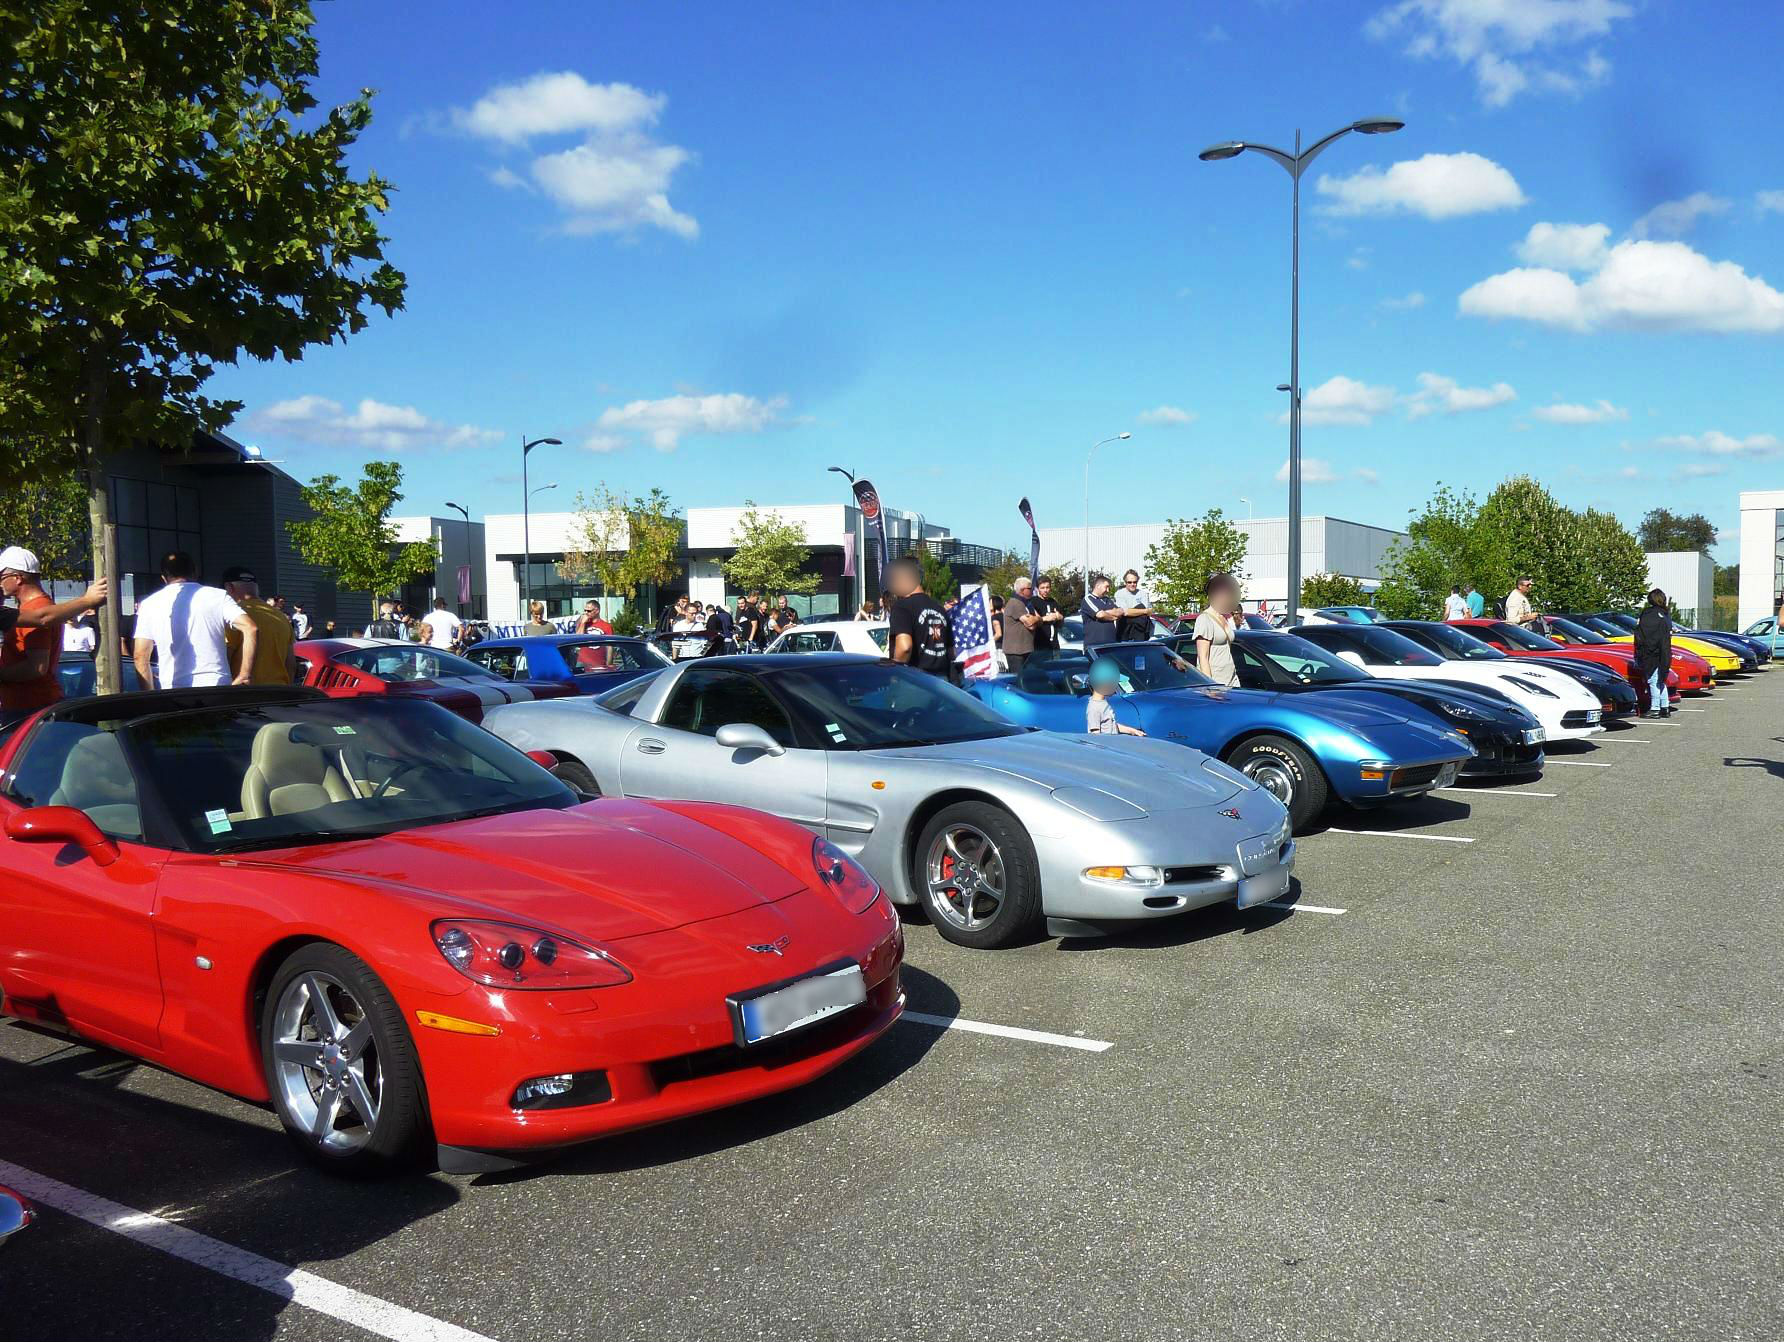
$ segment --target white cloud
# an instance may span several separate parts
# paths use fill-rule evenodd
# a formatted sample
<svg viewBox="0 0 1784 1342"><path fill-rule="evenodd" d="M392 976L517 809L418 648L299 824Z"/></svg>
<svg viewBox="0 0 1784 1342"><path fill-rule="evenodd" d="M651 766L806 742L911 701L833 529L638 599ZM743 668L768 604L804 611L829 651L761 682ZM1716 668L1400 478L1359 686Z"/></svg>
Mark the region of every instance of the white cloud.
<svg viewBox="0 0 1784 1342"><path fill-rule="evenodd" d="M1679 200L1666 202L1656 206L1634 222L1630 231L1632 237L1639 239L1661 236L1677 238L1690 232L1700 218L1726 213L1732 204L1729 200L1700 191Z"/></svg>
<svg viewBox="0 0 1784 1342"><path fill-rule="evenodd" d="M1692 330L1766 333L1784 330L1784 295L1731 261L1712 261L1682 242L1626 240L1609 249L1582 282L1552 267L1515 268L1480 281L1459 295L1458 309L1464 315L1525 320L1578 332L1605 328L1662 331Z"/></svg>
<svg viewBox="0 0 1784 1342"><path fill-rule="evenodd" d="M1187 425L1197 418L1196 413L1171 405L1159 405L1153 409L1142 412L1137 417L1139 423L1155 426L1178 427Z"/></svg>
<svg viewBox="0 0 1784 1342"><path fill-rule="evenodd" d="M1718 430L1712 430L1696 435L1678 435L1657 439L1657 447L1722 457L1762 458L1784 454L1784 440L1773 434L1756 434L1738 438Z"/></svg>
<svg viewBox="0 0 1784 1342"><path fill-rule="evenodd" d="M1489 387L1463 387L1455 379L1423 371L1418 376L1419 390L1404 398L1408 417L1414 419L1435 413L1453 414L1489 409L1516 399L1515 390L1506 382L1498 382Z"/></svg>
<svg viewBox="0 0 1784 1342"><path fill-rule="evenodd" d="M1784 190L1763 190L1756 193L1755 202L1757 207L1761 213L1779 213L1784 214Z"/></svg>
<svg viewBox="0 0 1784 1342"><path fill-rule="evenodd" d="M252 425L266 434L298 441L358 447L369 450L394 452L427 447L459 448L485 446L501 440L500 432L471 425L450 425L430 418L417 409L363 398L351 412L334 400L313 394L273 403L249 417Z"/></svg>
<svg viewBox="0 0 1784 1342"><path fill-rule="evenodd" d="M656 141L651 132L667 103L666 97L623 84L591 84L577 73L541 73L519 82L493 87L468 109L454 111L454 123L469 133L511 149L526 149L534 138L580 134L581 144L532 156L524 175L504 163L490 172L491 180L507 189L536 187L565 211L564 231L576 234L631 232L654 227L690 240L698 236L698 221L670 205L669 194L676 173L694 157L686 148Z"/></svg>
<svg viewBox="0 0 1784 1342"><path fill-rule="evenodd" d="M603 454L621 449L626 445L626 440L618 434L595 432L588 436L581 444L582 450Z"/></svg>
<svg viewBox="0 0 1784 1342"><path fill-rule="evenodd" d="M1323 484L1335 482L1339 477L1328 461L1322 458L1303 456L1301 462L1302 484ZM1274 476L1277 482L1284 483L1289 480L1289 464L1286 459Z"/></svg>
<svg viewBox="0 0 1784 1342"><path fill-rule="evenodd" d="M1390 310L1411 310L1423 307L1427 301L1425 295L1418 291L1412 291L1401 297L1392 297L1382 300L1380 306Z"/></svg>
<svg viewBox="0 0 1784 1342"><path fill-rule="evenodd" d="M1598 268L1608 256L1607 241L1611 231L1607 224L1580 225L1539 222L1533 226L1517 249L1517 256L1528 265L1575 271L1588 271Z"/></svg>
<svg viewBox="0 0 1784 1342"><path fill-rule="evenodd" d="M698 395L685 394L654 400L639 400L603 411L597 423L598 431L633 431L645 434L659 451L673 451L683 435L694 433L727 434L757 432L778 422L787 405L784 396L764 401L738 393Z"/></svg>
<svg viewBox="0 0 1784 1342"><path fill-rule="evenodd" d="M1400 0L1375 14L1364 29L1372 38L1405 40L1405 53L1416 58L1446 58L1472 70L1481 102L1491 107L1502 107L1524 92L1534 91L1576 96L1608 80L1610 63L1595 50L1577 51L1581 45L1608 35L1614 22L1629 17L1634 7L1625 0Z"/></svg>
<svg viewBox="0 0 1784 1342"><path fill-rule="evenodd" d="M1727 469L1725 465L1718 463L1688 463L1679 467L1675 473L1676 477L1688 479L1720 476L1726 474Z"/></svg>
<svg viewBox="0 0 1784 1342"><path fill-rule="evenodd" d="M1396 398L1395 390L1391 387L1369 385L1342 375L1337 375L1302 395L1302 421L1309 424L1348 425L1367 425L1377 416L1390 410Z"/></svg>
<svg viewBox="0 0 1784 1342"><path fill-rule="evenodd" d="M1435 220L1519 207L1527 200L1511 173L1491 160L1471 152L1451 154L1429 153L1417 159L1396 162L1385 171L1371 164L1348 177L1320 176L1315 187L1319 195L1332 198L1324 213L1347 216L1407 212Z"/></svg>
<svg viewBox="0 0 1784 1342"><path fill-rule="evenodd" d="M1366 484L1373 485L1379 484L1380 477L1378 472L1370 468L1357 468L1353 473L1357 479Z"/></svg>
<svg viewBox="0 0 1784 1342"><path fill-rule="evenodd" d="M1530 413L1535 418L1551 424L1568 425L1580 425L1627 420L1629 411L1600 398L1595 404L1557 403L1534 408Z"/></svg>

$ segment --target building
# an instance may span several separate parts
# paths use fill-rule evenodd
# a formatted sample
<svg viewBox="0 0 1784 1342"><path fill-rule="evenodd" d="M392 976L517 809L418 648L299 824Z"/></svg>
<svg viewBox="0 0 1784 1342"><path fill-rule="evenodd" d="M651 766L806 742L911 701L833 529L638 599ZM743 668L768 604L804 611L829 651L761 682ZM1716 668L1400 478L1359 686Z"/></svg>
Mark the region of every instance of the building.
<svg viewBox="0 0 1784 1342"><path fill-rule="evenodd" d="M407 585L394 595L418 615L430 610L436 597L446 601L448 608L465 618L481 619L487 616L487 567L484 524L455 515L448 518L424 516L392 517L390 521L399 545L432 540L441 557L437 570Z"/></svg>
<svg viewBox="0 0 1784 1342"><path fill-rule="evenodd" d="M1646 554L1649 588L1657 587L1664 591L1679 614L1680 622L1687 627L1711 627L1714 619L1714 588L1715 566L1710 556L1702 551L1678 551L1674 552L1650 552Z"/></svg>
<svg viewBox="0 0 1784 1342"><path fill-rule="evenodd" d="M1777 613L1784 598L1784 490L1744 491L1740 495L1738 628L1744 629L1757 621Z"/></svg>
<svg viewBox="0 0 1784 1342"><path fill-rule="evenodd" d="M1394 543L1406 539L1404 533L1326 516L1309 516L1302 519L1301 573L1304 579L1317 573L1332 573L1355 579L1371 590L1381 582L1381 562ZM1041 565L1063 564L1108 574L1116 582L1129 567L1146 575L1146 551L1164 537L1166 522L1091 527L1088 532L1089 564L1085 563L1086 533L1083 528L1041 528ZM1279 610L1287 600L1287 518L1228 519L1248 540L1242 592L1246 603L1266 601Z"/></svg>
<svg viewBox="0 0 1784 1342"><path fill-rule="evenodd" d="M625 603L622 597L604 592L598 582L567 577L560 564L579 545L577 514L569 512L488 515L484 518L487 619L498 624L523 620L522 561L530 555L530 598L546 603L548 617L566 616L594 598L609 618ZM851 613L866 593L878 593L877 536L862 534L860 513L852 504L756 505L756 510L802 527L811 556L805 570L819 578L813 595L789 598L802 618ZM678 580L660 592L647 588L637 593L636 606L648 616L681 592L707 605L717 602L733 604L740 594L724 577L720 563L736 553L735 538L745 507L689 508L686 517ZM961 543L949 530L914 513L887 513L888 548L893 557L908 552L919 542L948 562L958 580L972 582L1002 555L996 548ZM623 537L623 523L613 531Z"/></svg>

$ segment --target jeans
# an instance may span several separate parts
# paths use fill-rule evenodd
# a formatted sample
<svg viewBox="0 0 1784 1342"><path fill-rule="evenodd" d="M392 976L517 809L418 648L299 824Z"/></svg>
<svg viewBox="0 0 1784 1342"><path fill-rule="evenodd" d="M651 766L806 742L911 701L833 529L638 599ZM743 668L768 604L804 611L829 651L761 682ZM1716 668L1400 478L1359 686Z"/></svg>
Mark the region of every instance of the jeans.
<svg viewBox="0 0 1784 1342"><path fill-rule="evenodd" d="M1668 690L1666 685L1667 673L1666 668L1657 668L1649 674L1648 683L1651 711L1665 711L1669 706Z"/></svg>

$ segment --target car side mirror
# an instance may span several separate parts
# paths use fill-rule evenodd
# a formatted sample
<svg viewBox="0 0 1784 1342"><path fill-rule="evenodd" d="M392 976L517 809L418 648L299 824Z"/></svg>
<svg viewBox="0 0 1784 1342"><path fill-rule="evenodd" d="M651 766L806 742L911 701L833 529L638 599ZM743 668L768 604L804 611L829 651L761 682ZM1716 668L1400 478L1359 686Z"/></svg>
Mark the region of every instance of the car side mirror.
<svg viewBox="0 0 1784 1342"><path fill-rule="evenodd" d="M1360 654L1350 650L1344 650L1336 654L1340 659L1359 669L1366 669L1366 664Z"/></svg>
<svg viewBox="0 0 1784 1342"><path fill-rule="evenodd" d="M106 866L118 860L119 852L117 845L101 832L89 816L74 807L52 805L30 808L10 814L5 821L5 835L16 842L73 844L79 846L97 865Z"/></svg>
<svg viewBox="0 0 1784 1342"><path fill-rule="evenodd" d="M754 751L771 756L782 756L786 749L769 733L759 725L746 723L729 723L720 727L715 736L717 744L728 749Z"/></svg>

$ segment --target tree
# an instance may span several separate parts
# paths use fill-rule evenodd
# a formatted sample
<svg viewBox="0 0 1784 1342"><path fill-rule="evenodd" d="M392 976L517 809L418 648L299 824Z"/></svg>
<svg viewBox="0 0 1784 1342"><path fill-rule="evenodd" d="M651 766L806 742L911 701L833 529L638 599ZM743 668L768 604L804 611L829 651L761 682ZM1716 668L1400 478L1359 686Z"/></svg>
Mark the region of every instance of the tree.
<svg viewBox="0 0 1784 1342"><path fill-rule="evenodd" d="M306 562L334 570L338 586L371 593L371 614L376 617L379 600L405 584L435 571L440 558L434 540L401 544L387 520L393 507L403 496L400 490L402 471L396 462L372 461L365 466L362 480L350 487L331 474L324 474L302 488L303 499L314 515L308 520L286 523L292 541Z"/></svg>
<svg viewBox="0 0 1784 1342"><path fill-rule="evenodd" d="M1162 609L1179 614L1198 608L1204 599L1209 578L1224 571L1243 579L1240 569L1247 553L1248 537L1224 517L1221 509L1210 509L1199 521L1169 520L1160 541L1148 548L1144 559L1147 581Z"/></svg>
<svg viewBox="0 0 1784 1342"><path fill-rule="evenodd" d="M1331 573L1316 573L1303 579L1300 605L1307 608L1367 604L1366 594L1360 582L1354 579Z"/></svg>
<svg viewBox="0 0 1784 1342"><path fill-rule="evenodd" d="M642 585L665 586L681 572L679 556L683 522L664 491L654 487L643 497L630 497L600 484L593 499L578 493L571 531L572 545L558 565L559 571L576 582L599 582L604 595L620 595L628 606Z"/></svg>
<svg viewBox="0 0 1784 1342"><path fill-rule="evenodd" d="M39 479L26 480L0 492L0 535L9 544L20 544L37 555L45 578L76 578L83 572L89 557L86 484L81 476L72 470L62 470Z"/></svg>
<svg viewBox="0 0 1784 1342"><path fill-rule="evenodd" d="M1709 551L1715 543L1715 527L1703 514L1676 514L1664 507L1650 509L1644 516L1638 530L1640 547L1646 552Z"/></svg>
<svg viewBox="0 0 1784 1342"><path fill-rule="evenodd" d="M733 538L736 551L731 558L721 561L721 569L732 586L744 590L760 590L766 593L809 594L815 591L819 582L818 575L804 571L811 557L803 524L784 522L777 513L759 511L753 501L746 501L746 507Z"/></svg>
<svg viewBox="0 0 1784 1342"><path fill-rule="evenodd" d="M1739 589L1739 563L1727 566L1717 565L1714 572L1713 591L1715 596L1737 596Z"/></svg>
<svg viewBox="0 0 1784 1342"><path fill-rule="evenodd" d="M298 360L307 348L363 329L372 306L390 314L402 306L405 278L384 260L375 218L387 208L388 185L376 176L353 177L346 156L371 119L369 93L318 116L309 86L319 70L311 9L306 0L160 0L150 5L95 0L0 3L0 43L6 64L0 126L0 438L31 442L31 449L0 459L0 487L77 469L85 477L95 570L114 577L103 457L134 442L183 443L199 428L220 428L241 407L202 394L216 366L250 358ZM100 689L118 688L117 587L100 618Z"/></svg>
<svg viewBox="0 0 1784 1342"><path fill-rule="evenodd" d="M1586 559L1580 587L1570 594L1565 607L1556 598L1545 598L1544 604L1551 609L1598 610L1640 606L1649 587L1647 558L1641 542L1613 515L1589 508L1578 516L1583 555Z"/></svg>
<svg viewBox="0 0 1784 1342"><path fill-rule="evenodd" d="M939 601L949 596L958 596L959 586L952 569L941 556L925 545L917 550L917 557L921 566L924 591Z"/></svg>
<svg viewBox="0 0 1784 1342"><path fill-rule="evenodd" d="M1043 570L1042 579L1052 581L1051 598L1067 616L1075 616L1079 611L1085 592L1083 574L1077 566L1072 564L1060 564Z"/></svg>
<svg viewBox="0 0 1784 1342"><path fill-rule="evenodd" d="M1028 558L1010 549L994 564L984 567L980 579L995 596L1007 597L1013 592L1015 581L1029 573Z"/></svg>
<svg viewBox="0 0 1784 1342"><path fill-rule="evenodd" d="M1394 543L1382 561L1383 582L1375 594L1375 606L1394 618L1435 618L1441 612L1444 598L1452 586L1471 581L1484 595L1492 592L1498 565L1490 556L1491 547L1476 527L1480 509L1472 495L1441 484L1422 511L1415 512L1407 526L1407 539Z"/></svg>

